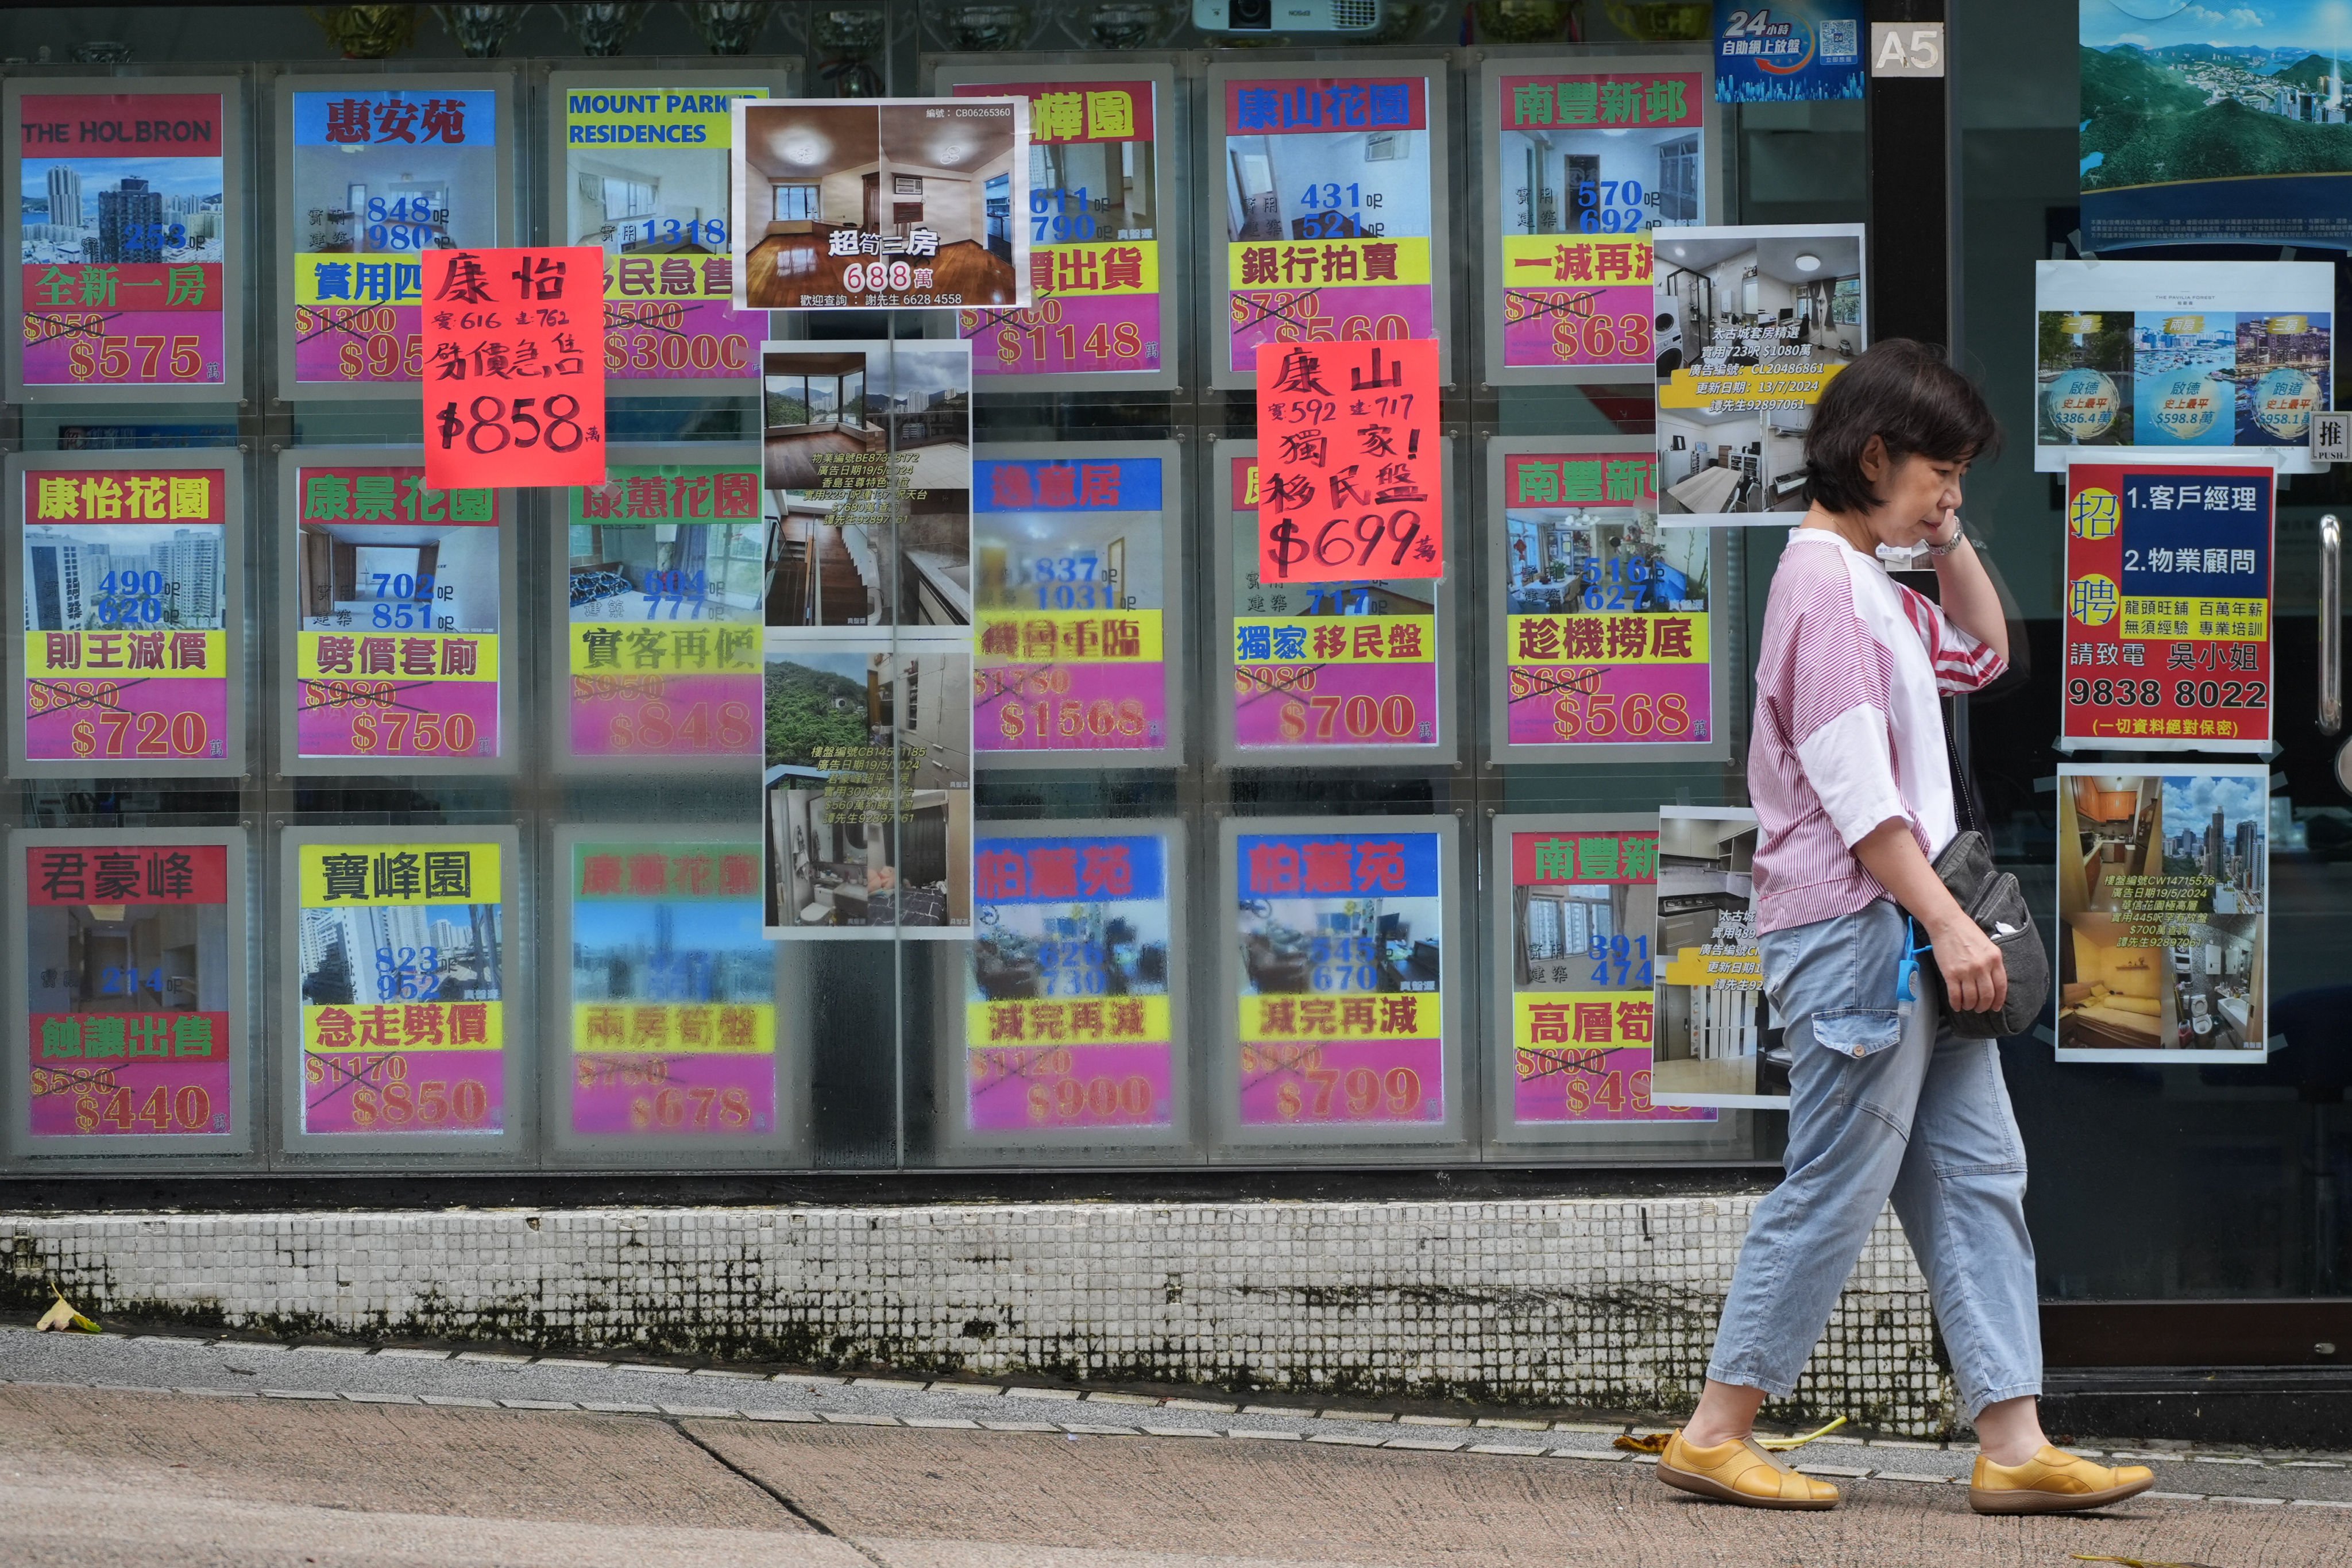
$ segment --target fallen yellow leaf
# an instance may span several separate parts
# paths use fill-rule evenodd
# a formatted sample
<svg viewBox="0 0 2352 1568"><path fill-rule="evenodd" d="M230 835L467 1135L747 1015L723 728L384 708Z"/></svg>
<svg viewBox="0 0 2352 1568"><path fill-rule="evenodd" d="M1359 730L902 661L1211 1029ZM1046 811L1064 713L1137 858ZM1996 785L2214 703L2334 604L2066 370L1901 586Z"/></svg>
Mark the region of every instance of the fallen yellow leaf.
<svg viewBox="0 0 2352 1568"><path fill-rule="evenodd" d="M57 1301L36 1324L37 1331L76 1331L95 1334L102 1331L100 1324L80 1313L68 1302L54 1282L52 1288Z"/></svg>
<svg viewBox="0 0 2352 1568"><path fill-rule="evenodd" d="M2142 1560L2117 1556L2069 1553L2074 1561L2119 1564L2126 1568L2212 1568L2207 1564L2153 1560Z"/></svg>

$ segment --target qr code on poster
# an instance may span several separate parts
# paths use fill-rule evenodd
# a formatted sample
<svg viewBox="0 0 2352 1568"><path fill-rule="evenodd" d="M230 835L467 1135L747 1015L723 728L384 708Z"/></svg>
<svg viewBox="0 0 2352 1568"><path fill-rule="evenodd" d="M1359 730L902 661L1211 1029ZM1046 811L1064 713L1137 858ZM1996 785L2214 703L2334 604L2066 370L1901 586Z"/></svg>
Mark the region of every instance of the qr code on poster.
<svg viewBox="0 0 2352 1568"><path fill-rule="evenodd" d="M1859 58L1858 21L1849 18L1835 20L1823 20L1818 23L1820 54L1825 60Z"/></svg>

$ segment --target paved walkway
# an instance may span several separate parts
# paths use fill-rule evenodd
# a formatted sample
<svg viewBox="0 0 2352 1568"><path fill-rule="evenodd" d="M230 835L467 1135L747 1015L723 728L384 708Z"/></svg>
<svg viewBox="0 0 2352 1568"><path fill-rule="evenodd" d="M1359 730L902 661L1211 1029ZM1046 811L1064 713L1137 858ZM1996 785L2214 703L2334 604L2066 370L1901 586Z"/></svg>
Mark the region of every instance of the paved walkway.
<svg viewBox="0 0 2352 1568"><path fill-rule="evenodd" d="M0 1563L79 1565L511 1563L888 1568L1255 1568L1682 1564L2070 1564L2072 1552L2235 1568L2352 1563L2352 1456L2132 1449L2158 1467L2159 1490L2108 1514L2076 1520L1983 1521L1965 1507L1966 1448L1874 1442L1817 1443L1801 1461L1848 1486L1847 1505L1829 1514L1756 1514L1683 1499L1609 1445L1619 1424L1267 1405L893 1379L858 1380L416 1349L381 1351L0 1331Z"/></svg>

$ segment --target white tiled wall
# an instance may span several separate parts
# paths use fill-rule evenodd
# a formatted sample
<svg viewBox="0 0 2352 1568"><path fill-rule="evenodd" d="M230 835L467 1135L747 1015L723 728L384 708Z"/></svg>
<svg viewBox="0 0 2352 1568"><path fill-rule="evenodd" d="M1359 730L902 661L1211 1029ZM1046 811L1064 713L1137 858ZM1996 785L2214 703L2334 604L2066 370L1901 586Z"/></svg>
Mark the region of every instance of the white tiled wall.
<svg viewBox="0 0 2352 1568"><path fill-rule="evenodd" d="M54 1278L87 1311L165 1316L241 1328L760 1357L793 1363L1337 1392L1459 1394L1634 1412L1684 1408L1696 1395L1752 1197L1466 1203L1067 1204L845 1208L765 1208L0 1216L0 1253L19 1302ZM1948 1374L1938 1365L1925 1285L1892 1214L1883 1216L1797 1394L1796 1407L1918 1435L1942 1430L1955 1407Z"/></svg>

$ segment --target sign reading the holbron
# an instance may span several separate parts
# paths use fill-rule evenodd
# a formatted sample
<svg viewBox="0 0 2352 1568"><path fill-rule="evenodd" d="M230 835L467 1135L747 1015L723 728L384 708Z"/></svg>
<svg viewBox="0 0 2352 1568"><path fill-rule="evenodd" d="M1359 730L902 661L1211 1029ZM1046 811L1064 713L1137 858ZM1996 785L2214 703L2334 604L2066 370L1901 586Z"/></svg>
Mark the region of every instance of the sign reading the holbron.
<svg viewBox="0 0 2352 1568"><path fill-rule="evenodd" d="M232 396L229 253L236 227L249 216L231 204L226 158L230 101L218 90L196 91L160 79L152 84L11 82L8 91L21 255L8 295L20 313L21 344L11 347L12 393L37 397L42 388L120 388L142 397Z"/></svg>
<svg viewBox="0 0 2352 1568"><path fill-rule="evenodd" d="M477 250L435 250L425 256L425 467L428 481L442 489L498 484L542 487L599 482L604 476L604 368L592 354L599 253L587 247L510 247Z"/></svg>
<svg viewBox="0 0 2352 1568"><path fill-rule="evenodd" d="M735 218L730 245L736 266L734 303L739 310L1016 306L1030 304L1028 98L1021 97L831 100L737 100L734 105Z"/></svg>
<svg viewBox="0 0 2352 1568"><path fill-rule="evenodd" d="M298 844L299 986L304 1085L301 1130L307 1134L403 1134L497 1133L506 1127L502 845L434 841Z"/></svg>

